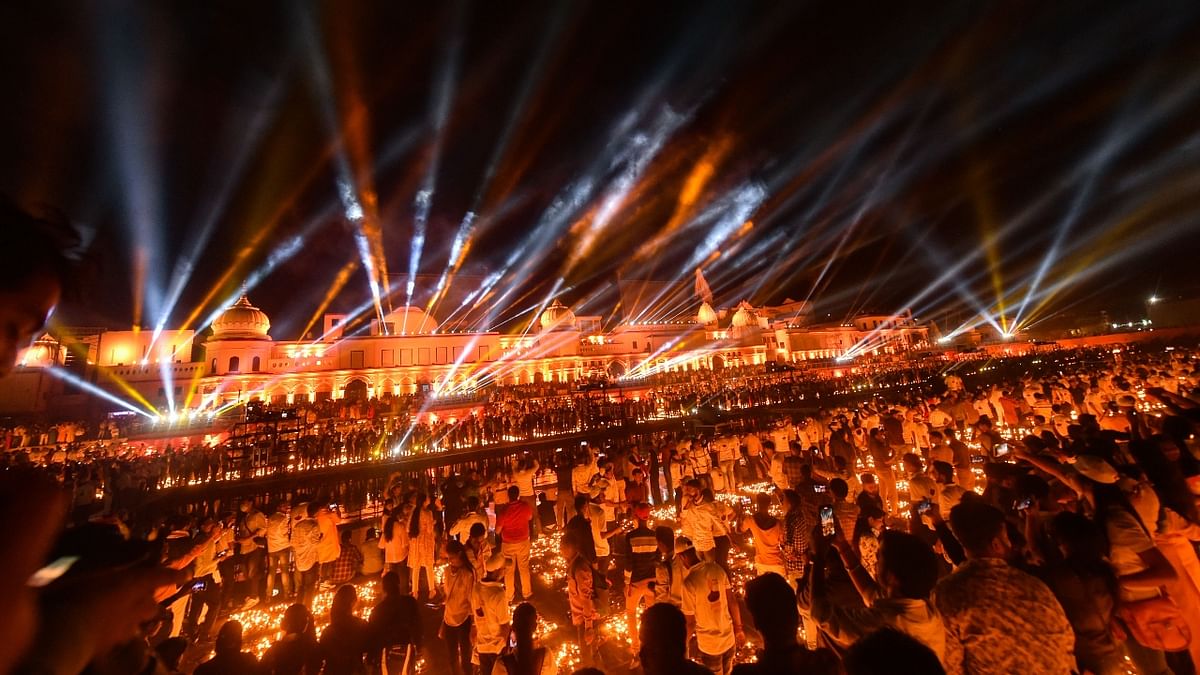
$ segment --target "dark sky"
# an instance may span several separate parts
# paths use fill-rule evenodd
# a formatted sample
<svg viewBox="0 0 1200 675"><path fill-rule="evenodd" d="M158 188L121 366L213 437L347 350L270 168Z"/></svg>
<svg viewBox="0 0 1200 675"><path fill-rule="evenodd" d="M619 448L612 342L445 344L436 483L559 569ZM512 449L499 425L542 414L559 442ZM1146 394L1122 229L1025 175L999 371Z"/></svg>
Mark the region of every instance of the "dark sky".
<svg viewBox="0 0 1200 675"><path fill-rule="evenodd" d="M823 3L779 2L435 2L4 3L0 10L3 104L0 108L0 191L29 206L55 208L83 226L91 240L80 292L63 310L63 322L120 326L207 317L249 277L252 298L272 316L276 337L297 337L343 269L348 282L331 307L348 310L369 296L356 239L340 184L364 207L368 233L376 223L388 272L406 273L423 205L428 204L427 235L418 270L437 278L446 268L465 214L477 213L454 295L461 297L490 273L498 276L488 299L464 317L473 325L509 326L554 290L583 313L611 312L615 277L678 280L688 288L699 260L721 306L810 298L830 316L911 308L920 316L966 318L980 311L1029 324L1061 310L1135 312L1147 295L1200 294L1193 268L1200 236L1200 3L1184 2ZM663 305L652 319L691 308Z"/></svg>

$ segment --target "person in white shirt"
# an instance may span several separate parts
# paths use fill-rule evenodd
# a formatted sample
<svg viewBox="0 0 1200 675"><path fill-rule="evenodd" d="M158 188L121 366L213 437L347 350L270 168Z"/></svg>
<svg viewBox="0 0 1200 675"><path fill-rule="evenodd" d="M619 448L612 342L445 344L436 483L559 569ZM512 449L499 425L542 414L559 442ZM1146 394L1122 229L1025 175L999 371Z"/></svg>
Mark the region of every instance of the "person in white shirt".
<svg viewBox="0 0 1200 675"><path fill-rule="evenodd" d="M475 523L481 523L486 530L489 524L488 518L482 507L480 499L473 495L467 499L467 511L451 527L449 533L450 538L464 544L468 541L472 527Z"/></svg>
<svg viewBox="0 0 1200 675"><path fill-rule="evenodd" d="M455 675L469 675L472 671L471 659L472 655L471 635L474 627L472 621L473 609L472 604L476 583L475 574L467 558L464 547L458 542L452 541L447 544L446 550L448 565L443 576L442 586L445 598L443 622L438 634L447 644L451 672Z"/></svg>
<svg viewBox="0 0 1200 675"><path fill-rule="evenodd" d="M682 508L681 527L682 534L690 539L698 555L706 560L716 560L716 537L729 534L719 514L713 503L706 500L703 495L703 487L697 478L685 482Z"/></svg>
<svg viewBox="0 0 1200 675"><path fill-rule="evenodd" d="M281 600L290 598L293 588L291 566L292 551L290 539L291 505L285 500L278 505L276 511L268 518L266 530L267 559L265 591L266 601L272 602L276 574L278 574L281 582Z"/></svg>
<svg viewBox="0 0 1200 675"><path fill-rule="evenodd" d="M581 447L581 455L578 459L575 466L572 471L572 486L575 495L587 495L589 491L592 478L598 473L597 460L595 456L587 446Z"/></svg>
<svg viewBox="0 0 1200 675"><path fill-rule="evenodd" d="M699 440L694 440L685 458L690 465L692 474L694 478L702 481L711 486L711 478L710 474L712 467L711 455L707 446Z"/></svg>
<svg viewBox="0 0 1200 675"><path fill-rule="evenodd" d="M746 642L738 604L730 598L730 580L724 569L715 562L700 560L695 549L677 546L676 556L687 569L682 588L682 611L687 620L688 635L695 634L699 662L717 675L729 675L737 645Z"/></svg>
<svg viewBox="0 0 1200 675"><path fill-rule="evenodd" d="M719 464L726 491L736 491L738 484L736 473L736 463L740 453L740 441L738 437L733 435L721 435L716 442Z"/></svg>
<svg viewBox="0 0 1200 675"><path fill-rule="evenodd" d="M506 593L502 580L507 560L501 552L497 552L487 560L484 569L485 575L475 583L471 601L473 620L476 632L475 648L479 655L481 673L491 674L496 661L506 646L510 627L510 616Z"/></svg>

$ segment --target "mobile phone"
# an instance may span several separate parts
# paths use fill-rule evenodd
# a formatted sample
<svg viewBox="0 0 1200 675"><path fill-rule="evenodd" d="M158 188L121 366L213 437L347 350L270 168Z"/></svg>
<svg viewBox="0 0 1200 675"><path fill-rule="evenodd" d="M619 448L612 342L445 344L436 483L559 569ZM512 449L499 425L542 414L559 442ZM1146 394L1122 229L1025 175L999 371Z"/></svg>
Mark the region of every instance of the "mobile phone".
<svg viewBox="0 0 1200 675"><path fill-rule="evenodd" d="M836 529L833 510L833 506L828 505L820 507L819 514L823 537L832 537L835 533Z"/></svg>
<svg viewBox="0 0 1200 675"><path fill-rule="evenodd" d="M1030 508L1033 504L1033 497L1025 497L1014 504L1016 510L1022 512Z"/></svg>
<svg viewBox="0 0 1200 675"><path fill-rule="evenodd" d="M194 582L189 589L193 592L201 592L207 590L207 581L202 579Z"/></svg>
<svg viewBox="0 0 1200 675"><path fill-rule="evenodd" d="M27 580L26 585L30 587L40 588L48 585L59 578L64 574L79 560L79 556L64 556L58 558L52 562L38 570Z"/></svg>
<svg viewBox="0 0 1200 675"><path fill-rule="evenodd" d="M917 505L917 512L919 515L923 515L927 514L932 507L932 502L930 498L926 497L920 501Z"/></svg>
<svg viewBox="0 0 1200 675"><path fill-rule="evenodd" d="M1005 443L1000 443L995 445L995 456L1000 457L1007 455L1010 450L1009 445L1006 441Z"/></svg>
<svg viewBox="0 0 1200 675"><path fill-rule="evenodd" d="M817 493L825 493L827 489L827 485L820 483L815 483L813 486L813 491Z"/></svg>
<svg viewBox="0 0 1200 675"><path fill-rule="evenodd" d="M982 455L972 455L971 459L972 463L976 463L976 464L985 462L987 458Z"/></svg>

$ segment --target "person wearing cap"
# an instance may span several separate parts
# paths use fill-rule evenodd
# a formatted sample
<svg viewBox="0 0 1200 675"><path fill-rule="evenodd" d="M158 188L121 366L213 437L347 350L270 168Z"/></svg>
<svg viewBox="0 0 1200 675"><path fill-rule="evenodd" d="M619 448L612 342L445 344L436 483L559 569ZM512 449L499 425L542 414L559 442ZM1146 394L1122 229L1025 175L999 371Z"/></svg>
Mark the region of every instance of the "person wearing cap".
<svg viewBox="0 0 1200 675"><path fill-rule="evenodd" d="M576 631L576 638L581 654L581 665L591 665L595 660L595 643L596 639L594 627L598 614L593 595L594 583L593 568L591 564L581 552L580 546L573 534L569 534L562 539L560 550L562 556L566 562L567 587L571 621Z"/></svg>
<svg viewBox="0 0 1200 675"><path fill-rule="evenodd" d="M508 559L499 551L486 560L484 567L484 574L476 581L471 597L471 604L475 629L475 646L479 656L480 672L490 675L496 661L506 645L510 624L509 606L502 580Z"/></svg>
<svg viewBox="0 0 1200 675"><path fill-rule="evenodd" d="M701 560L694 548L680 548L678 541L676 555L687 569L682 586L682 611L687 620L688 634L695 634L699 662L717 675L729 675L737 645L746 642L738 604L730 596L730 580L725 570L715 562Z"/></svg>
<svg viewBox="0 0 1200 675"><path fill-rule="evenodd" d="M643 502L635 505L632 510L637 525L625 535L626 542L629 553L629 564L625 574L625 604L629 626L633 640L634 652L638 649L636 625L637 608L644 598L647 607L654 603L655 595L656 568L659 558L658 546L654 531L649 529L647 525L651 510L649 504Z"/></svg>

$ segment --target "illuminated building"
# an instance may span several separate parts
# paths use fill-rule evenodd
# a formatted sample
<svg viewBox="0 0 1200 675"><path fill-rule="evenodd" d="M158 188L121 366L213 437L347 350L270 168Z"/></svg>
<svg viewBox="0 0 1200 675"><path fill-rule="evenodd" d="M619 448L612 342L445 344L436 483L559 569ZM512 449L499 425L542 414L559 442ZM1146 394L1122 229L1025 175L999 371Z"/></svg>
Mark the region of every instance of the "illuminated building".
<svg viewBox="0 0 1200 675"><path fill-rule="evenodd" d="M146 400L161 415L168 405L180 410L210 411L254 400L284 404L343 398L358 399L421 393L442 397L461 396L490 385L561 384L600 380L635 379L661 372L720 369L778 361L801 363L850 356L898 353L927 346L927 330L907 315L861 317L847 324L805 326L807 307L802 303L757 308L744 301L732 309L717 310L704 302L695 316L665 321L626 321L605 332L601 316L578 316L558 300L549 305L526 334L449 330L419 307L398 307L378 320L355 323L349 314L324 314L321 334L314 339L276 340L270 336L271 320L244 296L213 321L210 334L193 347L192 331L163 331L156 341L150 331L63 332L59 340L46 336L25 353L16 377L0 384L0 413L36 412L58 407L54 399L67 391L36 393L34 407L3 391L16 388L28 396L29 382L45 365L80 368L79 358L86 358L86 379L122 397Z"/></svg>

